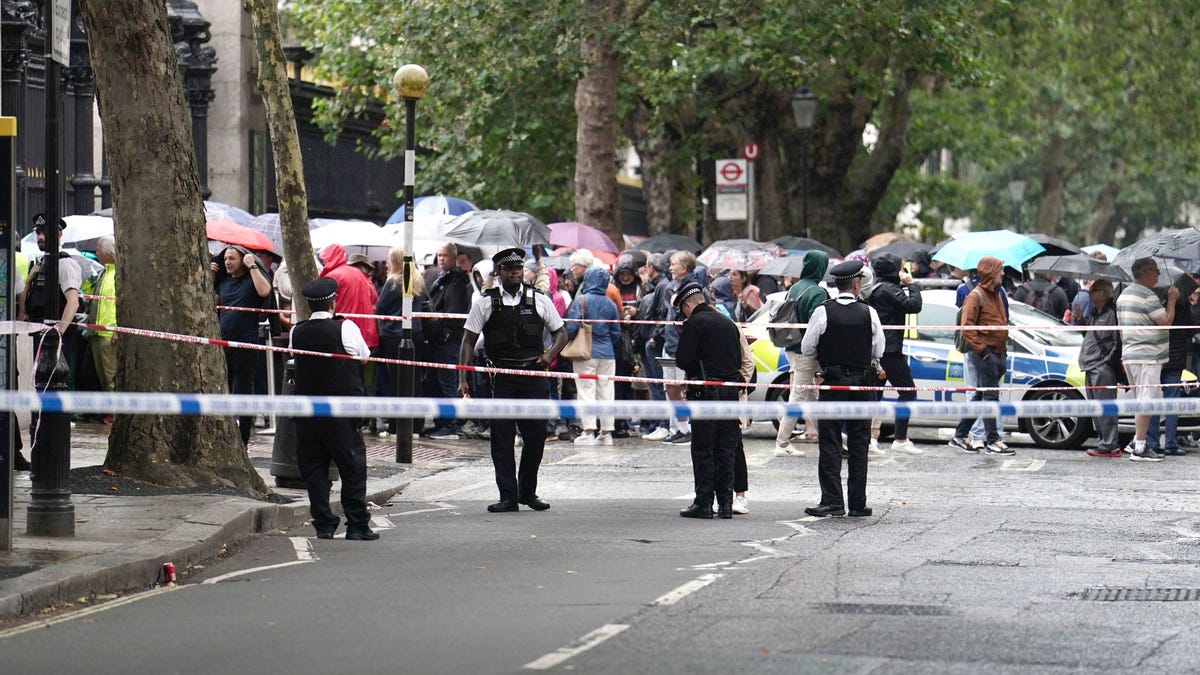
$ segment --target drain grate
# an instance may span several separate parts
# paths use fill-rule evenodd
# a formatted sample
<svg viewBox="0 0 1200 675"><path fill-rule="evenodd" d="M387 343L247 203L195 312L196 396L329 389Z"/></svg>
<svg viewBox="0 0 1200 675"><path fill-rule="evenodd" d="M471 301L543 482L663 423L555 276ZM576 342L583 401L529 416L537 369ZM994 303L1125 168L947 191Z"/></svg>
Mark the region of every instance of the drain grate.
<svg viewBox="0 0 1200 675"><path fill-rule="evenodd" d="M1088 588L1081 596L1082 600L1111 602L1118 601L1138 601L1161 602L1184 601L1200 601L1200 589L1194 588Z"/></svg>
<svg viewBox="0 0 1200 675"><path fill-rule="evenodd" d="M951 613L948 608L934 605L878 604L856 603L814 603L813 608L821 612L839 614L890 615L913 616L946 616Z"/></svg>

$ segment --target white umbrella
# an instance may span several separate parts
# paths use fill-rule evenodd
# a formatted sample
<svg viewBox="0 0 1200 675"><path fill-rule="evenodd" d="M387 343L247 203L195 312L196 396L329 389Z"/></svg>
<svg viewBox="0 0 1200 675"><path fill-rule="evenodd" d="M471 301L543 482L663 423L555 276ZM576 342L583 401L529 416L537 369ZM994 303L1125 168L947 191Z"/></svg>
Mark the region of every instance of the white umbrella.
<svg viewBox="0 0 1200 675"><path fill-rule="evenodd" d="M332 244L340 244L348 255L359 253L367 256L372 260L386 260L391 247L401 244L401 240L377 225L366 221L346 220L331 223L310 232L310 237L313 248L318 251Z"/></svg>
<svg viewBox="0 0 1200 675"><path fill-rule="evenodd" d="M93 215L73 215L62 218L66 223L66 228L60 233L60 248L73 248L86 251L94 251L96 241L100 236L114 236L114 223L112 218ZM22 252L31 255L41 256L42 252L37 243L36 232L31 232L21 239L20 246Z"/></svg>

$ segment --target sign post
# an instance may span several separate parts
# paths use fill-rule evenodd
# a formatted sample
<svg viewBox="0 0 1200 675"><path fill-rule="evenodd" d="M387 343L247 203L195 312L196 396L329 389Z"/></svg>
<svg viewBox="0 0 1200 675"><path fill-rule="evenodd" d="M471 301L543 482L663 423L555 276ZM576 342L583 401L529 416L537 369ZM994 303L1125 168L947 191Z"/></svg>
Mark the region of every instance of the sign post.
<svg viewBox="0 0 1200 675"><path fill-rule="evenodd" d="M742 156L747 162L748 184L748 215L747 219L748 229L748 239L758 241L755 204L755 168L754 163L759 155L759 147L755 142L751 141L742 147Z"/></svg>
<svg viewBox="0 0 1200 675"><path fill-rule="evenodd" d="M748 184L747 161L739 159L721 159L716 161L716 217L718 221L743 220L747 219L747 188Z"/></svg>
<svg viewBox="0 0 1200 675"><path fill-rule="evenodd" d="M71 4L71 0L53 0L52 12L53 16L50 39L51 43L51 55L54 61L65 67L70 67Z"/></svg>
<svg viewBox="0 0 1200 675"><path fill-rule="evenodd" d="M15 166L16 117L0 117L0 321L14 318L14 281L18 274L14 262ZM15 417L11 412L3 411L0 423L0 550L12 550L14 448L13 439ZM15 338L13 334L0 335L0 389L16 390L15 363Z"/></svg>

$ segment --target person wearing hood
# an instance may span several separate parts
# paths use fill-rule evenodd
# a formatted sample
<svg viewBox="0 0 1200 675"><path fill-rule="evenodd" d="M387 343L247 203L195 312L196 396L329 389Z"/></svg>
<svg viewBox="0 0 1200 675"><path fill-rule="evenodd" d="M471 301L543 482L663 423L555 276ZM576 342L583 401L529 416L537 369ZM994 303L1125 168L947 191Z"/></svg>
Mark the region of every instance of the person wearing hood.
<svg viewBox="0 0 1200 675"><path fill-rule="evenodd" d="M377 293L372 282L358 269L349 265L348 257L343 247L338 244L333 244L322 249L320 255L323 265L319 276L333 279L338 285L338 309L349 314L373 315L377 297ZM379 344L378 330L374 319L366 318L349 318L357 326L370 349L375 349Z"/></svg>
<svg viewBox="0 0 1200 675"><path fill-rule="evenodd" d="M816 309L829 299L829 295L820 284L826 273L829 258L826 252L818 250L809 250L803 256L800 278L788 289L787 300L795 301L797 320L806 324ZM809 387L820 367L816 359L803 354L799 342L785 350L791 374L789 400L809 402L817 400L817 391ZM775 457L803 456L805 452L791 445L790 441L797 419L784 414L779 421L776 442ZM812 442L817 441L816 425L807 421L803 441Z"/></svg>
<svg viewBox="0 0 1200 675"><path fill-rule="evenodd" d="M1008 325L1007 307L1000 293L1003 276L1003 263L995 257L985 256L979 260L976 269L979 280L977 286L968 293L962 304L959 325L963 327L986 326L998 327L984 330L963 330L963 337L968 347L964 358L970 361L976 375L976 388L971 395L970 401L999 401L998 387L1007 370L1007 329L999 327ZM958 424L949 445L964 452L1000 455L1011 455L1016 453L1001 440L996 417L983 416L985 435L984 442L968 440L968 434L976 417L963 418Z"/></svg>
<svg viewBox="0 0 1200 675"><path fill-rule="evenodd" d="M581 327L580 319L592 320L591 359L572 361L574 374L586 376L576 380L576 399L582 403L615 400L614 382L610 379L616 373L616 350L620 334L617 308L605 294L610 280L607 270L597 267L585 269L581 288L566 314L567 339L573 340ZM573 441L577 446L613 445L614 416L610 415L599 415L599 426L596 415L585 414L579 419L584 432ZM601 376L598 380L590 376Z"/></svg>
<svg viewBox="0 0 1200 675"><path fill-rule="evenodd" d="M240 246L228 246L221 254L221 266L214 260L211 264L218 306L262 309L264 299L270 295L272 282L269 274L252 253ZM258 360L256 351L250 349L225 347L229 391L233 394L252 394ZM232 310L217 310L222 339L233 341L260 344L259 327L260 317L256 312ZM241 440L247 445L253 426L254 415L237 417ZM354 271L360 277L361 273Z"/></svg>
<svg viewBox="0 0 1200 675"><path fill-rule="evenodd" d="M874 287L865 298L866 302L875 309L882 325L905 325L907 316L921 312L923 304L920 288L914 284L912 276L901 268L901 260L892 253L884 253L877 257L873 264L875 279ZM879 363L885 372L888 384L902 389L897 393L900 402L914 401L916 397L915 386L907 358L903 352L904 330L885 330L885 347ZM891 450L913 455L924 454L907 437L908 417L896 417L895 422L895 432ZM877 446L877 438L872 437L871 443Z"/></svg>

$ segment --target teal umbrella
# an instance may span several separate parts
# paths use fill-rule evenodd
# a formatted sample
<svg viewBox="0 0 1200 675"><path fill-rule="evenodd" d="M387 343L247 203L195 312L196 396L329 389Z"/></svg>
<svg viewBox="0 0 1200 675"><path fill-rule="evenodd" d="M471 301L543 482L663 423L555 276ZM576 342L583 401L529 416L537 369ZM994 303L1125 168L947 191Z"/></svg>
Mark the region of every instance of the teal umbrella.
<svg viewBox="0 0 1200 675"><path fill-rule="evenodd" d="M976 268L981 257L990 256L1000 259L1005 266L1020 269L1025 261L1045 252L1045 247L1027 236L1007 230L995 230L991 231L969 232L961 235L945 243L933 256L933 260L942 262L964 270L971 270Z"/></svg>

